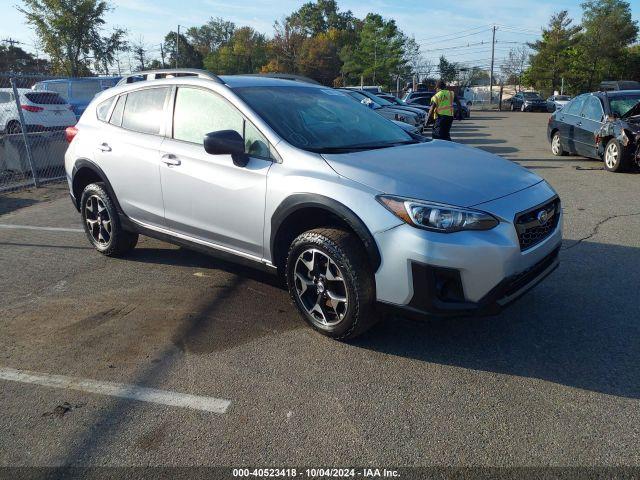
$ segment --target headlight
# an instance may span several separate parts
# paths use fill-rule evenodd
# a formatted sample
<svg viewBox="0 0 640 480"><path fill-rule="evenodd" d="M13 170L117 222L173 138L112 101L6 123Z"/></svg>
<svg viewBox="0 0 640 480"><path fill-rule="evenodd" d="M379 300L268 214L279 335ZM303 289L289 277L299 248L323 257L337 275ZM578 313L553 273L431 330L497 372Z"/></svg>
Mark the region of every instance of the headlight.
<svg viewBox="0 0 640 480"><path fill-rule="evenodd" d="M407 223L415 227L445 233L450 233L465 230L488 230L497 226L499 222L496 218L489 214L481 211L448 205L408 199L394 196L381 195L376 197L379 202L398 217Z"/></svg>

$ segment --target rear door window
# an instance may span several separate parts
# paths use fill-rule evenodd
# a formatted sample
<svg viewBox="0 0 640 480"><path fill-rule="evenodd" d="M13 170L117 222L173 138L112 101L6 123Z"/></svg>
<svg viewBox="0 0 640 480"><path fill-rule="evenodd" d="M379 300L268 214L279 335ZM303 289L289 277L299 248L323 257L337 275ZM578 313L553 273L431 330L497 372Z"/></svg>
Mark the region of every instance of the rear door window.
<svg viewBox="0 0 640 480"><path fill-rule="evenodd" d="M160 88L150 88L134 91L128 93L122 120L122 127L131 130L142 133L158 135L164 122L164 108L168 93L171 92L169 88L164 87Z"/></svg>
<svg viewBox="0 0 640 480"><path fill-rule="evenodd" d="M582 96L577 97L568 104L562 111L562 113L572 115L579 115L582 109L584 102L586 98L583 94Z"/></svg>

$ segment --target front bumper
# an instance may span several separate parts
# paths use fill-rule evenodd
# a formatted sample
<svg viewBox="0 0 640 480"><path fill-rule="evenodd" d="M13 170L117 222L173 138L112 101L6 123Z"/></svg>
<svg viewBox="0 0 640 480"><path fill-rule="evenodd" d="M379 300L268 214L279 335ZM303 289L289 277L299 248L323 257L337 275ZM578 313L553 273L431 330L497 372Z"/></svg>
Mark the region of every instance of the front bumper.
<svg viewBox="0 0 640 480"><path fill-rule="evenodd" d="M536 285L558 266L558 253L562 238L562 213L556 227L550 235L531 248L522 252L513 221L516 213L547 201L555 195L553 191L545 182L525 190L477 207L496 215L502 222L490 231L468 231L446 234L421 230L405 224L375 235L382 257L382 263L376 275L377 300L386 308L399 308L410 314L446 316L494 314Z"/></svg>
<svg viewBox="0 0 640 480"><path fill-rule="evenodd" d="M545 103L543 104L524 104L523 109L525 111L541 111L546 112L548 111L547 104Z"/></svg>

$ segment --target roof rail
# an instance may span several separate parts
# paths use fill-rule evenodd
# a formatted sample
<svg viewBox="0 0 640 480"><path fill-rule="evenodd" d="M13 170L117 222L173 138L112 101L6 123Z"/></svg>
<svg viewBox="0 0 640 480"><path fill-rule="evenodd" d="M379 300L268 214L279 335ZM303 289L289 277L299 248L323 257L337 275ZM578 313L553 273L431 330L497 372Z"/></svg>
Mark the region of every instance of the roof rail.
<svg viewBox="0 0 640 480"><path fill-rule="evenodd" d="M284 73L262 73L258 74L244 74L250 76L255 76L272 78L303 82L318 85L322 85L318 82L308 77L303 76L299 75Z"/></svg>
<svg viewBox="0 0 640 480"><path fill-rule="evenodd" d="M162 69L143 71L133 73L124 76L117 84L118 86L141 81L146 81L165 78L184 77L197 77L212 80L218 83L224 83L218 76L210 72L200 69L179 68L175 69Z"/></svg>

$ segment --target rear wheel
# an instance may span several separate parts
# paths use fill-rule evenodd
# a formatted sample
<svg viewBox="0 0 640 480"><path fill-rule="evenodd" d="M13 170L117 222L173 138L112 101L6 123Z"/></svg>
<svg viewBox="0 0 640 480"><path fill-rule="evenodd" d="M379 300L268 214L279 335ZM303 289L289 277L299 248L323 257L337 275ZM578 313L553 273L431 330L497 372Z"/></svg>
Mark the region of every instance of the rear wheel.
<svg viewBox="0 0 640 480"><path fill-rule="evenodd" d="M8 134L18 134L22 133L22 128L20 122L15 121L11 121L7 126L6 130Z"/></svg>
<svg viewBox="0 0 640 480"><path fill-rule="evenodd" d="M81 212L84 228L88 239L99 252L107 256L122 256L135 247L138 240L138 234L131 233L122 229L115 206L105 189L103 183L94 183L87 186L84 190L81 197Z"/></svg>
<svg viewBox="0 0 640 480"><path fill-rule="evenodd" d="M559 132L555 132L552 138L551 145L551 150L554 156L563 156L567 154L567 152L563 149Z"/></svg>
<svg viewBox="0 0 640 480"><path fill-rule="evenodd" d="M319 228L301 234L292 243L287 257L286 275L289 292L301 315L314 329L327 336L338 339L346 339L353 338L370 328L377 319L374 306L375 297L374 276L361 244L355 235L349 232L333 228Z"/></svg>
<svg viewBox="0 0 640 480"><path fill-rule="evenodd" d="M626 150L617 139L613 138L607 144L605 148L604 161L606 170L613 172L624 172L630 167L630 156Z"/></svg>

